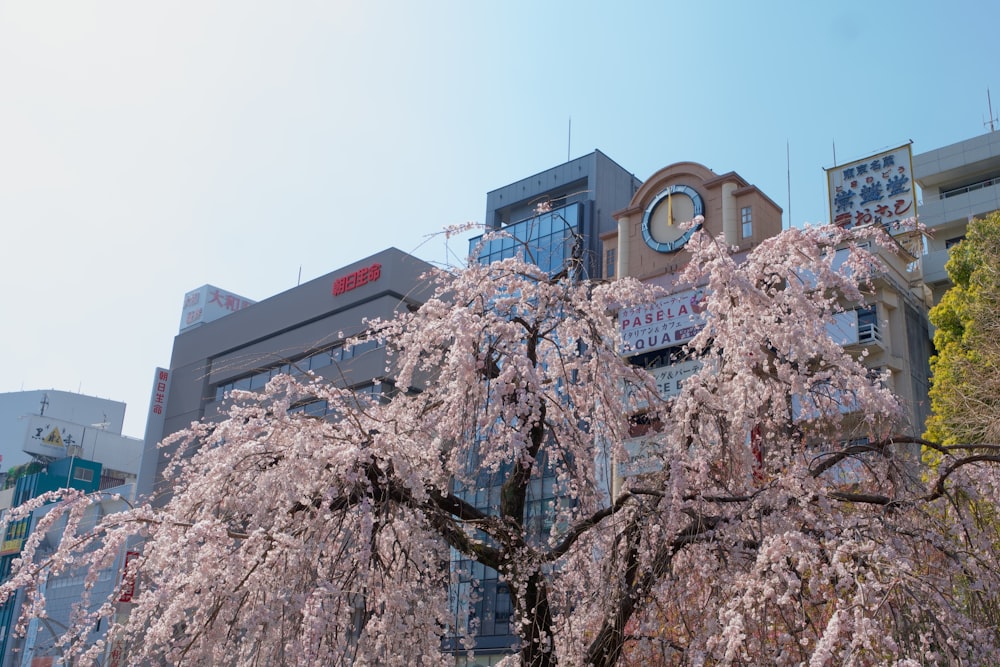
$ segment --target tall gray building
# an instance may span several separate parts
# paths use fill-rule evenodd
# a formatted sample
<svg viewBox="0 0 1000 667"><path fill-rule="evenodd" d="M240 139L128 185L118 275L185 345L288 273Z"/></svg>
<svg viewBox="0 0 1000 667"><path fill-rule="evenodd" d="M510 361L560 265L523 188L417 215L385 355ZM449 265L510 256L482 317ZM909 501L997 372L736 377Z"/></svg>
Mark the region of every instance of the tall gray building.
<svg viewBox="0 0 1000 667"><path fill-rule="evenodd" d="M432 265L397 249L391 248L274 296L238 309L220 318L185 329L175 337L169 370L162 374L170 385L153 396L165 396L160 433L148 438L138 492L163 498L164 455L155 443L201 419L214 419L232 389L261 390L271 377L281 373L301 373L308 370L329 381L373 396L392 389L392 380L386 374L386 353L374 344L344 347L343 339L365 331L364 319L392 317L399 309L416 307L426 299L430 285L421 277ZM326 412L325 404L316 402L302 404L296 408L319 416Z"/></svg>

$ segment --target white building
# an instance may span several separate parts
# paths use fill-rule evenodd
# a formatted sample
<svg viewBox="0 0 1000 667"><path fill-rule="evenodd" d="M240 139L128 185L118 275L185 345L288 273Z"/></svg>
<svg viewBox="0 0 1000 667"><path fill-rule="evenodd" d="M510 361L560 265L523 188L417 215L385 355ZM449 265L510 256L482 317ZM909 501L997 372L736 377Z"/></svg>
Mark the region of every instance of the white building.
<svg viewBox="0 0 1000 667"><path fill-rule="evenodd" d="M995 131L913 156L913 175L923 192L918 217L928 229L927 253L923 258L923 280L927 287L931 304L937 304L951 285L944 267L950 247L963 239L969 221L1000 209L1000 131Z"/></svg>

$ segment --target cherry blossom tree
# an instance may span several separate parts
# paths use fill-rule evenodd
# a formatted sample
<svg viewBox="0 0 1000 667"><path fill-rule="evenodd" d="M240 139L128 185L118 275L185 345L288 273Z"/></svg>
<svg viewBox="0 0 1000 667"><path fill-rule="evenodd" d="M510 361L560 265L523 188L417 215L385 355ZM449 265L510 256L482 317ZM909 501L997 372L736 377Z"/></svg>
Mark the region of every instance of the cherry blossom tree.
<svg viewBox="0 0 1000 667"><path fill-rule="evenodd" d="M80 520L92 498L69 492L11 512L12 520L47 501L52 505L0 595L27 590L27 616L44 614L44 577L78 567L94 576L127 544L139 543L142 556L129 567L139 590L129 615L109 631L134 663L360 665L454 664L455 656L442 651L442 636L471 634L452 612L453 553L496 570L511 592L518 645L508 662L525 665L988 664L999 647L996 627L977 621L974 605L990 603L1000 587L995 512L1000 447L945 445L892 437L902 411L891 393L826 332L836 313L857 303L880 262L856 241L889 243L875 231L809 228L788 230L737 260L719 240L695 234L683 282L704 288L706 324L684 353L702 365L672 400L660 400L651 376L622 357L616 311L655 300L657 291L628 278L604 284L573 280L572 271L553 277L518 258L436 275L437 294L415 312L370 326L390 351L395 392L376 403L316 379L275 378L263 393L233 392L229 413L176 436L170 502L103 516L95 528ZM88 644L87 629L114 616L114 605L86 600L65 640L65 650L93 660L107 647ZM610 463L628 458L626 446L639 427L654 434L653 466L642 475L616 480ZM549 504L546 532L527 520L533 479L552 475L558 499ZM484 474L496 482L497 498L486 510L467 500ZM327 401L335 418L317 419L293 408L313 398ZM922 470L916 454L921 446L937 448L941 461L934 471ZM58 548L43 551L41 534L65 523Z"/></svg>

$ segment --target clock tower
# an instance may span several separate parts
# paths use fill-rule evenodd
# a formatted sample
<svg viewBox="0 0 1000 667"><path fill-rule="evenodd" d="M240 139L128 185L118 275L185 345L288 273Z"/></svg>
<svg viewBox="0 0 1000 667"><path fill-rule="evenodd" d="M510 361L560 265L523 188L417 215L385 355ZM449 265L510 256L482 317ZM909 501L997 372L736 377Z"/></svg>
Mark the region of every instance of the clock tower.
<svg viewBox="0 0 1000 667"><path fill-rule="evenodd" d="M720 175L695 162L679 162L659 170L636 191L628 207L614 214L618 229L601 236L605 256L610 260L604 264L613 268L603 278L631 276L669 286L673 275L682 270L689 257L684 247L699 230L723 239L726 244L746 251L764 239L779 233L782 228L782 209L759 190L733 171Z"/></svg>

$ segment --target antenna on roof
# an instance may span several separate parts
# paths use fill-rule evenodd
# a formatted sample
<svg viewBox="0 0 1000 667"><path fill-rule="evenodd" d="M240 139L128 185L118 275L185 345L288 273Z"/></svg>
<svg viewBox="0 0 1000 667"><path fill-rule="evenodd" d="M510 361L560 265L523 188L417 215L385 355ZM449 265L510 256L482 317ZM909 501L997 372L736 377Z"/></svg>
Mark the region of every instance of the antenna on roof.
<svg viewBox="0 0 1000 667"><path fill-rule="evenodd" d="M995 123L1000 119L996 118L993 114L991 101L989 88L987 88L988 107L990 116L989 120L984 122L984 126L988 125L991 132L996 130Z"/></svg>
<svg viewBox="0 0 1000 667"><path fill-rule="evenodd" d="M792 228L791 205L791 189L790 166L790 143L786 138L786 175L787 181L788 203L788 218L789 228Z"/></svg>

